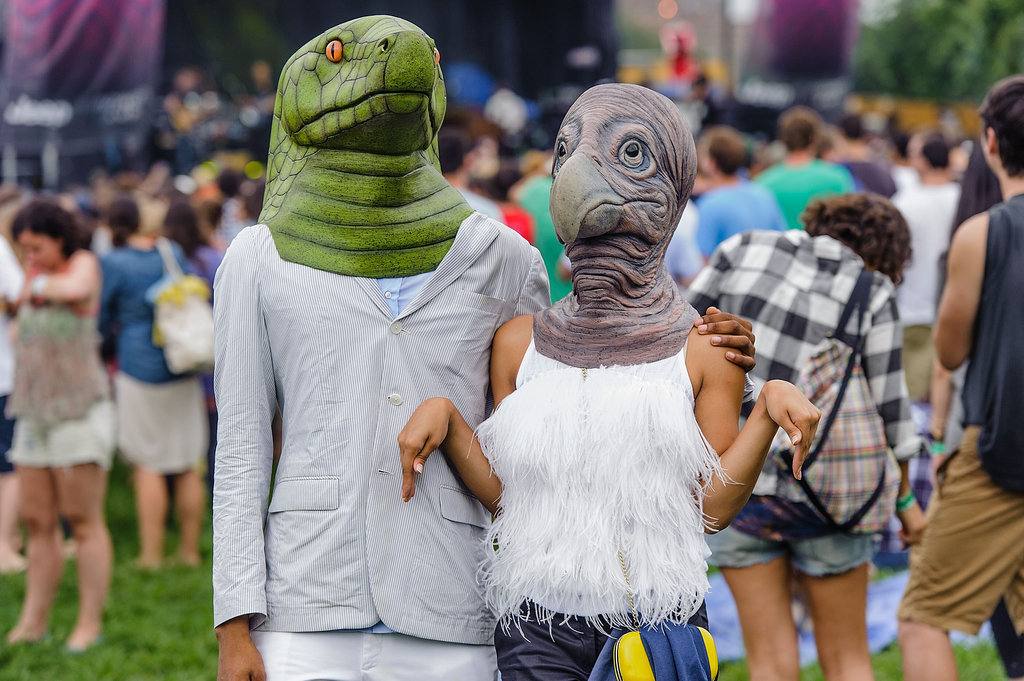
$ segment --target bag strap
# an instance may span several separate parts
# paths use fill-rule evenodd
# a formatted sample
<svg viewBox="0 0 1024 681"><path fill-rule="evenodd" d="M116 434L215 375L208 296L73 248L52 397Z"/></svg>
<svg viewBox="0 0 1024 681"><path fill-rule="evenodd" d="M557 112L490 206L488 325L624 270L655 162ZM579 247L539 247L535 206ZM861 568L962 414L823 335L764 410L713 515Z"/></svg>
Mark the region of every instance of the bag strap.
<svg viewBox="0 0 1024 681"><path fill-rule="evenodd" d="M863 336L863 318L865 310L869 307L871 287L874 279L873 273L865 268L860 273L850 297L841 314L838 324L830 336L847 342L846 328L854 311L858 311L858 318L857 335L848 344L856 350L859 350L859 342Z"/></svg>
<svg viewBox="0 0 1024 681"><path fill-rule="evenodd" d="M850 298L840 316L840 320L831 337L839 339L845 335L845 329L853 312L857 310L857 334L852 340L853 353L851 354L833 407L820 430L820 436L814 449L809 453L804 462L804 471L815 461L827 440L829 433L837 415L853 372L854 367L858 362L863 346L865 336L863 326L864 313L870 300L870 290L873 279L872 273L864 268L859 276ZM788 466L792 467L792 455L788 452L783 452L783 458Z"/></svg>
<svg viewBox="0 0 1024 681"><path fill-rule="evenodd" d="M179 279L184 276L183 270L175 257L169 240L164 237L159 237L156 241L156 247L161 256L165 273L174 279Z"/></svg>
<svg viewBox="0 0 1024 681"><path fill-rule="evenodd" d="M857 310L857 331L850 344L853 348L833 407L821 430L821 435L813 451L808 454L803 467L804 472L816 460L826 442L852 376L854 367L859 363L866 337L863 326L864 313L869 303L873 274L865 268L861 271L850 298L841 314L839 322L831 337L842 339L847 325L854 311ZM878 499L885 487L886 476L884 468L878 485L866 503L845 522L840 524L829 512L804 477L797 481L811 503L833 531L846 533L851 531L867 513ZM792 454L785 450L780 456L791 470L792 464Z"/></svg>
<svg viewBox="0 0 1024 681"><path fill-rule="evenodd" d="M798 482L815 509L835 533L850 533L875 504L885 489L886 481L886 473L883 467L879 482L869 499L846 521L840 524L831 514L805 479L801 478Z"/></svg>

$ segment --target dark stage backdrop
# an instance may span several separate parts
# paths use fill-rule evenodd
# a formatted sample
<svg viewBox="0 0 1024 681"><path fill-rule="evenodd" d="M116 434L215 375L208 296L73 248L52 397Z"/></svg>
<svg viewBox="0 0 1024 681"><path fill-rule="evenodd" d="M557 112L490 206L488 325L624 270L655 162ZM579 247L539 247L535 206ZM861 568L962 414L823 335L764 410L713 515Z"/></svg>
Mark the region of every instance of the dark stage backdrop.
<svg viewBox="0 0 1024 681"><path fill-rule="evenodd" d="M167 46L164 74L167 80L179 67L203 65L216 79L247 85L250 64L257 59L267 60L276 72L294 50L327 28L353 18L374 14L392 14L416 23L435 39L442 56L442 65L469 61L482 67L500 82L533 99L566 82L592 82L615 76L617 46L613 0L217 0L169 0Z"/></svg>
<svg viewBox="0 0 1024 681"><path fill-rule="evenodd" d="M99 165L125 162L124 156L143 154L163 52L164 0L5 0L2 71L0 82L0 154L4 179L36 178L52 188Z"/></svg>
<svg viewBox="0 0 1024 681"><path fill-rule="evenodd" d="M762 0L736 93L736 124L743 129L774 134L776 118L783 110L797 104L811 106L832 121L841 114L844 101L851 88L851 62L858 35L859 23L858 16L859 0Z"/></svg>

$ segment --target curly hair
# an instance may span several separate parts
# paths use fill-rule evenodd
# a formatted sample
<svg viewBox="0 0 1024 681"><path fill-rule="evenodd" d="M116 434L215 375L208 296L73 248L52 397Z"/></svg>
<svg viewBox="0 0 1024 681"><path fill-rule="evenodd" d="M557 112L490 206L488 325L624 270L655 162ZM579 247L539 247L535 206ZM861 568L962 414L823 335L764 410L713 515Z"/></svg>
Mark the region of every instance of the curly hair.
<svg viewBox="0 0 1024 681"><path fill-rule="evenodd" d="M827 235L836 239L848 246L860 256L868 268L886 274L897 286L902 280L902 272L911 255L911 241L909 229L903 216L889 200L876 194L864 193L853 193L817 200L808 205L801 217L808 234L815 236Z"/></svg>
<svg viewBox="0 0 1024 681"><path fill-rule="evenodd" d="M60 206L56 200L47 197L33 199L20 209L13 219L12 228L12 235L15 240L25 231L44 236L61 242L63 256L67 259L78 250L85 248L84 236L75 216Z"/></svg>

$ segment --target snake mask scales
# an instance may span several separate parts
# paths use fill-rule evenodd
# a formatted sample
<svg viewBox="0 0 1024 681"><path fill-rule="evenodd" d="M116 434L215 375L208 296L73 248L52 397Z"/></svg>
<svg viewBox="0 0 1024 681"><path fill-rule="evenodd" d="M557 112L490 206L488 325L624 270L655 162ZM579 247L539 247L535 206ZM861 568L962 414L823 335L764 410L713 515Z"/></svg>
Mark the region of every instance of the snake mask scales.
<svg viewBox="0 0 1024 681"><path fill-rule="evenodd" d="M268 181L260 221L268 226L282 259L346 276L401 277L435 270L450 247L461 223L472 211L459 192L442 177L437 160L436 136L445 112L445 89L434 41L419 28L402 19L384 15L363 17L332 27L299 49L284 66L277 94L268 163Z"/></svg>

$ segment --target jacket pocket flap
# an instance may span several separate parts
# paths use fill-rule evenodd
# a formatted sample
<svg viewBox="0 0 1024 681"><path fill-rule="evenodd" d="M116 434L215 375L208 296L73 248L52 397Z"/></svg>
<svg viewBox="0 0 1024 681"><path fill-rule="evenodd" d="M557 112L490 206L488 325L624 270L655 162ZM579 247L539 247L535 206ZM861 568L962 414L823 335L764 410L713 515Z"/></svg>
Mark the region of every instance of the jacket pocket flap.
<svg viewBox="0 0 1024 681"><path fill-rule="evenodd" d="M491 519L490 513L472 496L456 488L443 485L440 488L440 508L442 516L449 520L472 525L481 528L485 528L489 526Z"/></svg>
<svg viewBox="0 0 1024 681"><path fill-rule="evenodd" d="M269 509L270 513L285 511L325 511L338 509L340 502L339 478L335 477L309 477L307 478L289 478L278 481L274 490Z"/></svg>

